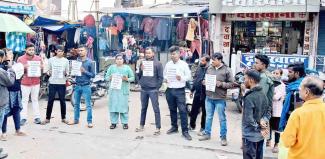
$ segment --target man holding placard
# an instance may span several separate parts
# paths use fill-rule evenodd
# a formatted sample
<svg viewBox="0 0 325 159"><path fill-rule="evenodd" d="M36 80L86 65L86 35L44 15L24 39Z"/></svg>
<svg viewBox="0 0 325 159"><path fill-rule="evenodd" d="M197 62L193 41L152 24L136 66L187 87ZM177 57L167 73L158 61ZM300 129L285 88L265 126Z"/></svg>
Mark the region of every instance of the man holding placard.
<svg viewBox="0 0 325 159"><path fill-rule="evenodd" d="M180 51L178 46L172 46L169 50L171 57L172 61L169 61L166 65L164 71L164 79L166 80L167 84L166 97L168 105L170 110L171 122L172 128L167 131L167 135L168 134L178 133L177 114L177 108L178 108L181 120L182 133L183 137L187 140L192 140L192 138L188 132L188 114L186 106L185 94L185 90L186 82L191 79L191 72L187 63L181 60L180 59Z"/></svg>
<svg viewBox="0 0 325 159"><path fill-rule="evenodd" d="M72 67L71 74L72 76L76 76L76 85L74 89L75 93L74 94L75 103L74 108L74 121L67 123L70 125L79 124L80 112L80 106L81 96L82 94L84 98L86 103L87 115L88 128L92 128L93 127L92 120L92 115L91 94L91 78L95 77L94 69L92 63L92 61L88 58L87 57L87 47L83 45L80 45L78 49L79 55L79 57L77 61L72 61Z"/></svg>
<svg viewBox="0 0 325 159"><path fill-rule="evenodd" d="M61 118L63 123L67 123L66 116L66 104L65 100L66 88L66 76L68 75L69 69L69 62L64 56L64 47L61 45L57 45L55 49L55 54L57 55L49 59L49 68L48 75L50 76L49 81L49 91L47 108L46 115L46 119L42 122L42 126L43 125L50 123L51 115L55 98L56 93L58 93L61 109Z"/></svg>
<svg viewBox="0 0 325 159"><path fill-rule="evenodd" d="M43 66L43 64L42 60L40 56L35 55L35 47L34 45L30 43L31 44L27 44L26 48L25 53L24 55L18 58L17 62L23 64L25 69L23 77L21 82L22 102L23 110L22 108L21 115L22 120L21 118L20 124L24 126L27 121L29 96L30 97L31 96L32 103L34 114L34 123L37 124L41 124L39 106L38 99L40 87L40 82L41 70Z"/></svg>
<svg viewBox="0 0 325 159"><path fill-rule="evenodd" d="M209 140L211 137L211 129L214 113L216 109L218 114L220 125L220 131L221 145L226 147L227 143L227 137L226 139L227 132L226 113L225 115L226 102L225 100L227 92L227 89L231 88L235 85L233 83L234 79L230 68L226 66L223 62L223 57L221 53L215 53L212 57L212 64L207 70L203 83L206 87L206 121L205 130L198 135L203 137L199 139L200 141Z"/></svg>
<svg viewBox="0 0 325 159"><path fill-rule="evenodd" d="M139 83L141 87L141 101L142 107L141 112L140 127L136 129L136 133L144 130L149 98L150 98L153 108L155 116L156 132L155 130L154 135L158 135L160 134L161 122L159 104L158 100L159 88L161 87L163 80L163 67L161 63L157 60L154 57L155 54L152 48L150 48L150 47L146 49L145 54L146 59L140 64L139 79Z"/></svg>

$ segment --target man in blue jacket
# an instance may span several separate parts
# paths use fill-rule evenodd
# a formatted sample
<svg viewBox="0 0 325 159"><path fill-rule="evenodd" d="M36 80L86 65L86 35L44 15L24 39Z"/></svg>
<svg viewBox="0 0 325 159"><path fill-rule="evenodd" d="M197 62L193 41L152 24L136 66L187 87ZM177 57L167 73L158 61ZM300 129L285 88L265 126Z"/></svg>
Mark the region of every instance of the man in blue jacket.
<svg viewBox="0 0 325 159"><path fill-rule="evenodd" d="M161 63L156 59L155 58L155 54L153 48L148 47L150 48L146 48L145 53L145 58L146 58L140 65L139 78L138 76L140 87L141 85L141 101L142 107L141 112L140 127L136 129L136 132L140 132L144 130L144 128L146 117L148 105L149 98L150 98L153 108L155 116L156 132L155 130L154 135L158 135L160 134L161 122L160 112L158 99L159 95L159 89L161 86L163 82L164 77L163 76L163 67ZM148 64L151 65L152 63L152 69L149 68L150 71L147 71ZM144 63L148 63L145 66ZM146 71L146 73L143 72Z"/></svg>

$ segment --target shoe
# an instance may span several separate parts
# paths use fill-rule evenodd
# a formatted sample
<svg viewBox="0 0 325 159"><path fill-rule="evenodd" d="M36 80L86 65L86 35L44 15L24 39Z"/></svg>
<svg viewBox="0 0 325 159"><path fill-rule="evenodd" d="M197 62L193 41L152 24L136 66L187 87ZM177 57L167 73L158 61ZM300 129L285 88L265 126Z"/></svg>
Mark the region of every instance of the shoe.
<svg viewBox="0 0 325 159"><path fill-rule="evenodd" d="M3 159L8 157L8 154L5 154L1 153L0 155L0 159Z"/></svg>
<svg viewBox="0 0 325 159"><path fill-rule="evenodd" d="M167 131L167 133L168 135L176 133L178 133L178 129L173 127Z"/></svg>
<svg viewBox="0 0 325 159"><path fill-rule="evenodd" d="M45 125L51 122L50 121L50 120L47 119L45 120L40 123L41 125Z"/></svg>
<svg viewBox="0 0 325 159"><path fill-rule="evenodd" d="M6 134L2 134L0 138L1 141L7 141L7 135Z"/></svg>
<svg viewBox="0 0 325 159"><path fill-rule="evenodd" d="M40 118L36 118L35 120L34 118L34 123L37 124L41 124L41 122Z"/></svg>
<svg viewBox="0 0 325 159"><path fill-rule="evenodd" d="M62 119L61 122L67 124L69 124L68 120L64 119Z"/></svg>
<svg viewBox="0 0 325 159"><path fill-rule="evenodd" d="M279 152L278 147L276 144L272 150L272 153L278 153Z"/></svg>
<svg viewBox="0 0 325 159"><path fill-rule="evenodd" d="M115 129L116 128L116 124L111 124L110 129Z"/></svg>
<svg viewBox="0 0 325 159"><path fill-rule="evenodd" d="M266 147L270 147L271 146L271 142L272 141L268 140L266 142Z"/></svg>
<svg viewBox="0 0 325 159"><path fill-rule="evenodd" d="M22 119L20 122L20 126L24 126L26 124L27 120L26 119Z"/></svg>
<svg viewBox="0 0 325 159"><path fill-rule="evenodd" d="M129 128L128 125L129 124L123 124L123 129L125 130Z"/></svg>
<svg viewBox="0 0 325 159"><path fill-rule="evenodd" d="M19 130L20 131L16 131L15 135L18 136L26 136L26 133L23 132Z"/></svg>
<svg viewBox="0 0 325 159"><path fill-rule="evenodd" d="M225 139L221 139L221 146L227 146L228 144L226 139L224 138Z"/></svg>
<svg viewBox="0 0 325 159"><path fill-rule="evenodd" d="M93 124L92 123L88 123L87 127L89 128L93 128Z"/></svg>
<svg viewBox="0 0 325 159"><path fill-rule="evenodd" d="M136 128L135 132L143 132L144 130L144 126L140 126L139 128Z"/></svg>
<svg viewBox="0 0 325 159"><path fill-rule="evenodd" d="M86 110L86 106L84 104L80 106L80 111L85 111Z"/></svg>
<svg viewBox="0 0 325 159"><path fill-rule="evenodd" d="M68 125L74 125L79 124L79 121L75 121L77 120L69 122L68 121Z"/></svg>
<svg viewBox="0 0 325 159"><path fill-rule="evenodd" d="M183 134L182 132L182 135L185 139L189 141L193 139L192 138L189 134L188 132L184 132Z"/></svg>
<svg viewBox="0 0 325 159"><path fill-rule="evenodd" d="M153 135L157 136L161 134L159 133L161 133L159 128L157 128Z"/></svg>
<svg viewBox="0 0 325 159"><path fill-rule="evenodd" d="M204 141L212 139L211 138L211 136L207 134L203 134L205 135L201 136L202 137L198 140L200 141Z"/></svg>
<svg viewBox="0 0 325 159"><path fill-rule="evenodd" d="M194 131L195 129L195 127L191 127L191 125L188 129L190 130L188 131Z"/></svg>
<svg viewBox="0 0 325 159"><path fill-rule="evenodd" d="M202 136L206 135L205 131L204 130L197 133L198 136Z"/></svg>

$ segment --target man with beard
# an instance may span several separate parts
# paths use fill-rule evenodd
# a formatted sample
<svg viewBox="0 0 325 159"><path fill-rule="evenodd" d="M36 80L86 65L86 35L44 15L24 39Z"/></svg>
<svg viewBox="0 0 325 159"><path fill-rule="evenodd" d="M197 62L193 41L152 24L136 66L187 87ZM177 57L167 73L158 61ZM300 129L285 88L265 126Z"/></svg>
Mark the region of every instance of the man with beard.
<svg viewBox="0 0 325 159"><path fill-rule="evenodd" d="M255 56L255 60L254 69L260 73L261 75L261 79L259 84L262 88L265 95L267 96L268 104L267 118L262 118L261 121L260 120L262 126L266 128L266 127L270 128L269 123L270 117L271 119L272 114L271 114L273 106L272 105L274 93L274 79L272 75L267 69L270 63L268 56L259 54ZM266 144L266 146L270 146L270 140L268 140Z"/></svg>
<svg viewBox="0 0 325 159"><path fill-rule="evenodd" d="M206 95L205 92L205 88L202 82L204 79L205 74L208 67L209 66L210 58L207 54L206 56L202 57L201 60L200 65L196 71L194 77L193 86L191 90L191 97L193 97L193 93L194 93L194 97L192 107L190 114L190 129L194 130L196 126L196 120L200 109L202 110L201 125L200 133L201 132L205 129L205 119L206 115L205 108L205 99Z"/></svg>
<svg viewBox="0 0 325 159"><path fill-rule="evenodd" d="M35 54L35 47L34 45L30 43L31 44L27 44L25 54L22 56L18 58L17 62L23 64L25 69L25 72L21 81L22 102L23 110L22 108L21 114L21 118L22 118L20 122L21 126L25 125L26 121L27 123L28 107L29 98L31 95L31 99L34 113L34 123L37 124L41 124L40 115L39 105L38 101L40 86L40 78L41 70L43 67L43 62L41 57L36 55ZM40 70L40 74L38 75L28 74L33 71L28 71L28 70L31 66L32 62L33 64L40 63L40 68L36 68ZM38 67L39 66L32 66L34 67ZM33 70L35 69L30 69Z"/></svg>
<svg viewBox="0 0 325 159"><path fill-rule="evenodd" d="M299 87L306 74L305 73L304 63L295 63L288 65L288 82L289 82L286 89L286 95L281 115L279 127L279 130L282 131L284 130L290 115L293 111L297 107L301 106L302 102L302 101L299 97Z"/></svg>
<svg viewBox="0 0 325 159"><path fill-rule="evenodd" d="M145 57L146 59L141 61L139 73L139 83L141 87L141 102L142 106L141 113L140 127L136 129L136 132L140 132L144 130L144 128L146 117L148 105L149 98L150 98L154 112L155 116L156 132L155 130L154 135L158 135L160 134L161 122L160 112L158 98L159 88L160 88L162 84L164 79L163 74L163 67L161 63L154 57L155 54L152 47L151 49L150 47L145 49ZM152 74L149 75L145 73L144 72L146 68L144 67L149 67L142 64L145 62L149 63L151 61L152 63Z"/></svg>

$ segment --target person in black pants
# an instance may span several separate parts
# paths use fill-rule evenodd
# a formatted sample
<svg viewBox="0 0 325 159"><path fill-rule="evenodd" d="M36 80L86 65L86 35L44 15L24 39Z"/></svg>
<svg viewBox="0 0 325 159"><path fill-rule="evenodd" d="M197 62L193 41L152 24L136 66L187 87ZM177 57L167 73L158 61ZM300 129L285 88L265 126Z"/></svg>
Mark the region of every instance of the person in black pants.
<svg viewBox="0 0 325 159"><path fill-rule="evenodd" d="M190 114L190 129L194 130L196 127L196 120L199 113L200 109L202 109L201 123L201 127L200 132L204 130L205 128L206 113L205 108L205 96L206 98L205 91L205 87L202 83L203 80L207 69L209 65L210 57L207 55L201 58L201 60L200 65L195 74L193 78L193 86L191 90L191 97L193 97L193 93L194 93L194 97L192 107Z"/></svg>
<svg viewBox="0 0 325 159"><path fill-rule="evenodd" d="M148 47L150 48L146 48L145 54L146 58L144 61L143 59L139 65L140 66L139 75L139 83L141 87L141 103L142 105L141 112L140 127L136 129L136 132L140 132L144 130L144 128L146 117L149 99L150 98L153 108L155 116L156 132L155 130L154 135L160 135L161 121L159 104L158 100L159 96L159 89L161 86L163 82L163 68L162 64L153 56L155 55L153 49L153 48ZM148 67L143 64L144 62L148 63L152 63L152 68L153 66L151 73L147 74L143 72L148 70L144 67Z"/></svg>
<svg viewBox="0 0 325 159"><path fill-rule="evenodd" d="M177 107L179 112L181 120L182 133L183 137L187 140L192 140L192 138L188 132L188 114L186 106L185 95L185 91L186 81L189 81L191 78L191 73L188 64L180 59L180 54L179 47L173 45L169 50L171 57L172 61L169 61L166 65L164 71L164 79L167 81L166 99L169 107L171 119L171 128L167 131L167 135L168 134L178 133L177 112Z"/></svg>
<svg viewBox="0 0 325 159"><path fill-rule="evenodd" d="M66 88L66 76L68 75L69 67L69 62L64 56L64 48L62 45L58 45L55 49L56 56L49 59L49 70L48 75L50 76L49 83L48 106L47 104L46 119L40 124L44 125L50 122L53 105L55 98L56 93L58 93L60 102L61 110L61 116L62 122L68 124L67 120L66 119L66 104L65 100Z"/></svg>

